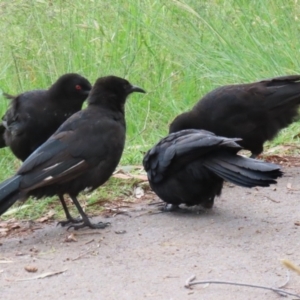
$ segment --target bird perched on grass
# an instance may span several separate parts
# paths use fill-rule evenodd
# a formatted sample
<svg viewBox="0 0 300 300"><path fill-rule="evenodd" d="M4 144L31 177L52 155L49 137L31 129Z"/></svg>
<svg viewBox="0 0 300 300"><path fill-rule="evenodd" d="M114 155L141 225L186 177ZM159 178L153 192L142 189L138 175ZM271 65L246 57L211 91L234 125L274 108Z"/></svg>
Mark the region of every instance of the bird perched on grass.
<svg viewBox="0 0 300 300"><path fill-rule="evenodd" d="M92 87L89 81L78 74L69 73L62 76L47 90L36 90L25 92L17 96L11 96L5 93L5 96L11 100L10 107L2 118L2 123L0 126L0 135L2 133L0 140L0 147L9 146L15 156L23 161L36 149L43 143L57 130L59 126L73 114L81 109L83 103L87 97Z"/></svg>
<svg viewBox="0 0 300 300"><path fill-rule="evenodd" d="M182 204L189 206L197 205L201 204L204 208L212 208L215 196L219 196L222 190L224 179L242 187L268 186L277 182L275 179L283 175L278 165L240 156L236 154L242 147L236 143L242 139L221 137L207 131L190 129L180 131L169 135L161 140L151 149L146 154L143 160L144 167L147 173L149 182L152 189L162 200L171 205L171 210Z"/></svg>
<svg viewBox="0 0 300 300"><path fill-rule="evenodd" d="M25 199L31 196L40 197L58 195L66 214L67 220L60 224L65 225L71 223L71 227L77 229L87 226L91 228L105 228L105 223L92 224L82 209L77 199L77 195L86 188L95 189L107 181L112 174L119 162L124 148L126 126L125 122L124 107L127 96L134 92L146 93L143 89L132 85L126 80L115 76L107 76L97 80L89 96L87 108L74 114L66 121L58 129L51 137L28 157L14 176L0 184L0 216L19 199ZM77 208L82 218L78 220L71 216L64 200L64 194L68 194Z"/></svg>
<svg viewBox="0 0 300 300"><path fill-rule="evenodd" d="M191 110L176 117L171 124L168 132L171 133L186 129L202 129L210 131L220 136L235 138L241 138L242 140L238 142L244 148L252 152L251 158L257 157L263 150L263 145L266 141L271 140L277 135L280 130L286 127L298 118L298 111L300 103L300 75L294 75L290 76L280 77L248 84L230 85L218 88L205 95Z"/></svg>

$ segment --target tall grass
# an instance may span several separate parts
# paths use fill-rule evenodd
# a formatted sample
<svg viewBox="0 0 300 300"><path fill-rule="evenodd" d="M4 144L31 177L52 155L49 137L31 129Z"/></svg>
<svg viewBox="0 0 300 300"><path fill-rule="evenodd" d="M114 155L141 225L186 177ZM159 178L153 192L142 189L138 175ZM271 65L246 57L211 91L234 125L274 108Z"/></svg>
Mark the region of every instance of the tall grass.
<svg viewBox="0 0 300 300"><path fill-rule="evenodd" d="M132 96L127 105L126 114L128 128L127 144L122 160L123 164L141 164L142 153L167 133L169 123L177 114L188 109L204 94L217 86L234 83L247 82L279 75L299 73L300 6L297 0L293 1L277 0L272 1L258 0L181 0L114 0L110 1L90 0L81 1L77 0L3 0L0 5L0 26L1 30L0 49L0 90L14 94L36 88L46 88L60 75L67 72L79 72L94 82L97 77L110 74L126 77L133 83L145 88L148 92L145 96L138 95ZM18 163L7 150L0 150L0 181L13 173ZM292 130L285 130L274 143L291 142L299 129L299 124L294 124ZM4 112L9 102L0 98L0 112Z"/></svg>

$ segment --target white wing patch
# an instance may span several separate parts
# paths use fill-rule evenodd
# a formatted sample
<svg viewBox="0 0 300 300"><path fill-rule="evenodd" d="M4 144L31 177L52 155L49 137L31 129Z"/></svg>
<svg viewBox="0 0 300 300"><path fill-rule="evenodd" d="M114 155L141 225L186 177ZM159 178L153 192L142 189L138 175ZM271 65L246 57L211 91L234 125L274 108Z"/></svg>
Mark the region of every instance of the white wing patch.
<svg viewBox="0 0 300 300"><path fill-rule="evenodd" d="M44 169L43 170L43 171L47 171L52 169L61 164L61 162L60 162L58 163L57 163Z"/></svg>
<svg viewBox="0 0 300 300"><path fill-rule="evenodd" d="M83 160L81 161L75 165L72 166L61 173L62 174L63 174L77 167L78 166L79 166L84 163L86 162Z"/></svg>
<svg viewBox="0 0 300 300"><path fill-rule="evenodd" d="M67 169L62 172L57 176L59 176L63 175L63 174L68 172L73 169L85 163L85 160L83 160L81 161ZM42 170L45 171L50 170L56 167L62 163L60 162L61 163L57 163L51 166L44 169ZM51 180L55 178L53 176L49 176L47 177L42 181L46 182Z"/></svg>

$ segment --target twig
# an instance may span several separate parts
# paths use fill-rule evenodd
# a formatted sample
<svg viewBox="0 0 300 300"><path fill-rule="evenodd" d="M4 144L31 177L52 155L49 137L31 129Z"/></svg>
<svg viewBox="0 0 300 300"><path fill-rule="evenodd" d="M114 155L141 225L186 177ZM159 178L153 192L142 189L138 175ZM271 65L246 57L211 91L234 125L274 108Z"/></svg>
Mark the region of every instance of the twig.
<svg viewBox="0 0 300 300"><path fill-rule="evenodd" d="M75 258L71 260L74 261L75 261L85 256L86 255L91 253L95 251L95 249L91 250L90 250L81 254Z"/></svg>
<svg viewBox="0 0 300 300"><path fill-rule="evenodd" d="M86 231L84 232L76 232L76 234L74 235L78 236L85 235L100 234L103 232L99 231Z"/></svg>
<svg viewBox="0 0 300 300"><path fill-rule="evenodd" d="M147 213L142 213L134 217L136 218L141 217L147 215L154 215L164 213L163 211L154 212L150 211L145 212Z"/></svg>
<svg viewBox="0 0 300 300"><path fill-rule="evenodd" d="M234 282L226 281L211 280L192 282L197 278L194 275L192 276L186 280L185 285L185 287L190 289L192 287L191 286L199 284L225 284L238 286L242 286L270 290L277 293L282 296L284 296L288 295L298 297L296 298L300 299L300 295L294 294L281 289L263 286L243 283Z"/></svg>
<svg viewBox="0 0 300 300"><path fill-rule="evenodd" d="M277 287L280 289L285 288L283 287L287 287L285 286L289 283L290 277L290 273L287 269L286 276L286 282L283 284Z"/></svg>
<svg viewBox="0 0 300 300"><path fill-rule="evenodd" d="M281 202L278 200L276 200L272 198L269 196L262 194L258 194L260 193L256 194L259 195L268 199L272 201L272 202L279 203Z"/></svg>
<svg viewBox="0 0 300 300"><path fill-rule="evenodd" d="M5 280L12 281L27 281L32 280L41 279L61 274L67 271L67 269L64 269L64 270L52 272L49 272L35 276L30 278L16 279L7 279Z"/></svg>
<svg viewBox="0 0 300 300"><path fill-rule="evenodd" d="M91 243L95 241L94 239L91 240L83 244L84 245L90 244Z"/></svg>
<svg viewBox="0 0 300 300"><path fill-rule="evenodd" d="M148 206L157 205L161 206L165 205L165 203L161 201L157 202L148 203Z"/></svg>

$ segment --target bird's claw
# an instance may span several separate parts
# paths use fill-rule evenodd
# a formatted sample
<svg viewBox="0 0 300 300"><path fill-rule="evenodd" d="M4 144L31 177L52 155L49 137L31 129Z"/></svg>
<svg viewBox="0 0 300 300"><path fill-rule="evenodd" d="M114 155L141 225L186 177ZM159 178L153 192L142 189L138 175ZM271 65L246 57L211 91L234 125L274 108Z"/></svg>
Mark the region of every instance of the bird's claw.
<svg viewBox="0 0 300 300"><path fill-rule="evenodd" d="M82 221L82 224L77 224L79 225L74 224L70 225L67 229L68 231L70 228L74 228L72 229L77 230L81 228L88 227L92 229L103 229L107 227L112 224L109 222L100 222L95 224L88 221L89 222L86 222Z"/></svg>
<svg viewBox="0 0 300 300"><path fill-rule="evenodd" d="M77 224L83 222L82 218L68 218L68 219L63 221L59 221L57 224L57 226L60 225L63 227L71 223L73 224Z"/></svg>

